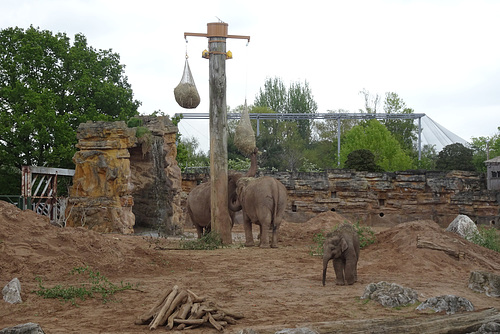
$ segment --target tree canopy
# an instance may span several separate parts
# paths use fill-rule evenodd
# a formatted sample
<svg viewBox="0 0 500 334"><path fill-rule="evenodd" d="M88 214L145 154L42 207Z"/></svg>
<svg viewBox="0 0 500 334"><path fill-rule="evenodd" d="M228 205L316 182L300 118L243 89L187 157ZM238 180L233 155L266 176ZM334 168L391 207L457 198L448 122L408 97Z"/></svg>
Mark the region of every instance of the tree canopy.
<svg viewBox="0 0 500 334"><path fill-rule="evenodd" d="M342 143L340 155L342 165L344 166L348 155L353 151L362 149L366 149L372 152L375 156L375 163L386 171L404 170L412 168L412 159L403 151L398 142L386 127L377 120L373 119L353 127L345 136Z"/></svg>
<svg viewBox="0 0 500 334"><path fill-rule="evenodd" d="M121 64L119 55L109 50L97 50L88 45L86 37L82 34L75 35L73 45L65 33L53 34L49 31L31 27L25 30L18 28L8 28L0 31L0 178L6 177L10 180L0 192L14 194L19 192L19 175L11 175L23 165L32 165L68 168L73 168L72 158L76 149L76 130L79 124L91 120L126 120L132 116L137 115L140 102L133 98L133 92L124 73L125 66Z"/></svg>
<svg viewBox="0 0 500 334"><path fill-rule="evenodd" d="M459 143L456 143L445 146L440 152L439 151L436 163L436 167L438 170L449 171L454 170L471 171L475 170L473 163L473 150L464 146L463 144Z"/></svg>

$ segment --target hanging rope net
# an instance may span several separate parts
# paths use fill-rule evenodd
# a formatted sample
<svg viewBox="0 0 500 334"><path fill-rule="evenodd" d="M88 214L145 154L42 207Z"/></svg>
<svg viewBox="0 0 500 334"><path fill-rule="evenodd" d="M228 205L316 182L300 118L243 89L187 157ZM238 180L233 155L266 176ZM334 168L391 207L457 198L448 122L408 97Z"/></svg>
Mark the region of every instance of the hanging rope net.
<svg viewBox="0 0 500 334"><path fill-rule="evenodd" d="M249 156L254 150L256 146L256 141L255 134L252 127L250 120L247 104L245 99L245 105L239 122L235 130L234 143L235 145L244 155Z"/></svg>
<svg viewBox="0 0 500 334"><path fill-rule="evenodd" d="M182 107L188 109L192 109L197 107L200 102L200 98L192 75L190 69L188 62L187 55L186 56L185 65L183 74L182 78L180 82L174 90L174 95L177 103Z"/></svg>

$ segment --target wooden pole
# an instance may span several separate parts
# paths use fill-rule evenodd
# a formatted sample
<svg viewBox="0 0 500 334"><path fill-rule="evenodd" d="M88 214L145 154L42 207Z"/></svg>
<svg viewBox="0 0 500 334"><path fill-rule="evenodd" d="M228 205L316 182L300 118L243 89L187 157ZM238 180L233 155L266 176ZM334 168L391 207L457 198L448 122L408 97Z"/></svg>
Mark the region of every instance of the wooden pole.
<svg viewBox="0 0 500 334"><path fill-rule="evenodd" d="M225 64L226 56L226 38L220 37L209 37L209 51L210 55L209 62L209 91L210 106L209 110L210 116L210 170L211 192L211 228L220 235L223 244L232 244L231 227L231 220L228 209L228 192L227 188L228 178L227 174L228 170L227 151L227 116L226 93L226 68Z"/></svg>
<svg viewBox="0 0 500 334"><path fill-rule="evenodd" d="M231 220L228 207L228 192L227 187L228 183L227 138L227 116L226 93L226 69L225 65L226 57L226 39L230 38L245 39L250 40L250 36L228 35L228 24L223 22L207 23L207 33L184 33L184 37L190 36L205 37L209 38L209 50L208 54L209 62L209 96L210 104L209 109L210 121L210 171L211 193L211 229L219 234L223 244L232 244L231 225Z"/></svg>

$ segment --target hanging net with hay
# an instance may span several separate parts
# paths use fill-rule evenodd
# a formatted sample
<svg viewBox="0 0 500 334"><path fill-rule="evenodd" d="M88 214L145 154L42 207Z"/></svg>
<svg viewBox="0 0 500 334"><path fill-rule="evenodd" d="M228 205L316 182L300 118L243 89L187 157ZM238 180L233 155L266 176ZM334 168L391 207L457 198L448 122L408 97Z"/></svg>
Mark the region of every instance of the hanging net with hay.
<svg viewBox="0 0 500 334"><path fill-rule="evenodd" d="M246 101L245 100L245 105L243 110L241 114L240 120L235 130L234 143L238 150L246 156L248 156L253 152L256 147L256 141L255 134L252 127L250 120L248 109Z"/></svg>
<svg viewBox="0 0 500 334"><path fill-rule="evenodd" d="M197 90L193 77L191 73L188 61L188 56L186 55L185 65L183 75L181 80L179 84L175 87L174 92L175 98L177 103L182 107L187 109L191 109L195 108L199 105L200 101L200 97Z"/></svg>

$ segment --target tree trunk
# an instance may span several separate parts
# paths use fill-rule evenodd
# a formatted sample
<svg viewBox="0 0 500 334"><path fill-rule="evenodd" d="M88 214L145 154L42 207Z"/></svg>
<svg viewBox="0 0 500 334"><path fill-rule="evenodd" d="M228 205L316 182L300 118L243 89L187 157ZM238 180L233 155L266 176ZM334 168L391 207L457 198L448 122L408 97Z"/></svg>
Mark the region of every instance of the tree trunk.
<svg viewBox="0 0 500 334"><path fill-rule="evenodd" d="M222 37L209 37L209 49L210 53L209 64L210 109L210 170L211 192L211 228L219 234L222 240L223 244L232 244L231 227L231 219L229 214L227 201L228 195L227 185L228 181L227 172L228 172L227 159L227 118L226 95L226 76L225 72L226 48L226 38Z"/></svg>
<svg viewBox="0 0 500 334"><path fill-rule="evenodd" d="M370 333L374 334L381 333L434 334L457 333L468 333L476 331L483 324L490 322L496 322L500 321L500 313L495 309L493 308L475 312L467 312L450 315L442 314L419 314L412 318L398 317L376 319L342 320L327 322L303 324L303 326L313 329L320 334L337 333L335 334ZM256 326L251 328L261 334L272 334L286 326L277 327L277 325L261 327Z"/></svg>

